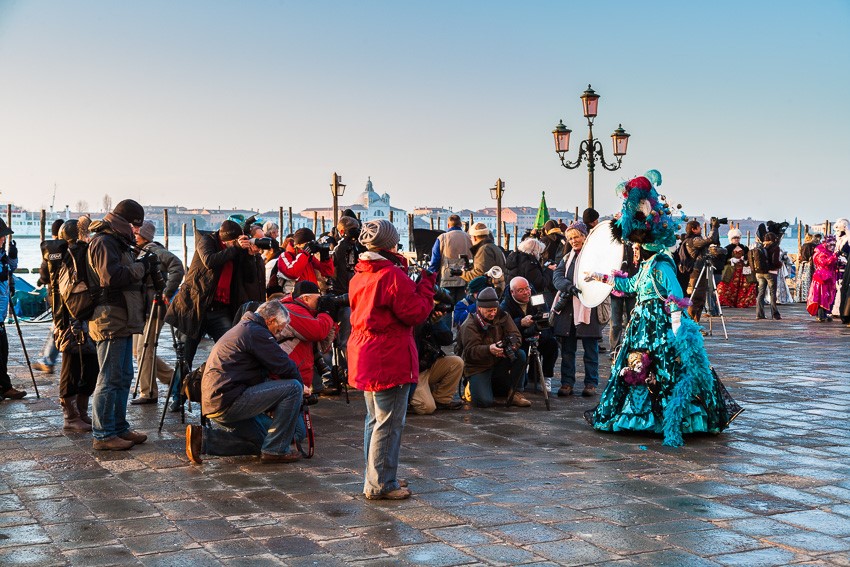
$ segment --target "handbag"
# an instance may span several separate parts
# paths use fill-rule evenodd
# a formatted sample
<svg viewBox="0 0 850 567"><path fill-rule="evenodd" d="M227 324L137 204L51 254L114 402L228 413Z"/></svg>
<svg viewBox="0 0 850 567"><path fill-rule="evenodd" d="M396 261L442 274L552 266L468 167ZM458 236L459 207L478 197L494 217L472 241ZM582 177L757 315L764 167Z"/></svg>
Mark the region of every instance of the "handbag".
<svg viewBox="0 0 850 567"><path fill-rule="evenodd" d="M600 305L596 307L597 319L600 325L604 326L610 321L611 317L611 299L610 294Z"/></svg>

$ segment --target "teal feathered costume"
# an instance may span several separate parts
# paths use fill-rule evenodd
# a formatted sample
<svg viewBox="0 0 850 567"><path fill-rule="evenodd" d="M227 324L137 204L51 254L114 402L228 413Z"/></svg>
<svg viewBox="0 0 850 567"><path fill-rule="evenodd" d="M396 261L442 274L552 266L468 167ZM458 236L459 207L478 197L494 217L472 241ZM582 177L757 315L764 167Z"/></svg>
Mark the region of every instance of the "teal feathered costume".
<svg viewBox="0 0 850 567"><path fill-rule="evenodd" d="M683 444L683 434L699 432L720 433L741 410L729 395L709 364L699 325L689 318L685 309L687 303L677 280L675 264L667 249L675 240L683 215L674 216L664 197L658 195L652 184L660 185L660 173L653 171L618 187L625 199L623 211L616 224L615 236L642 244L645 258L638 273L630 278L614 275L613 282L615 290L636 294L637 302L624 336L622 346L612 367L611 376L596 408L587 412L585 417L596 430L609 432L624 431L663 433L665 445L677 447Z"/></svg>

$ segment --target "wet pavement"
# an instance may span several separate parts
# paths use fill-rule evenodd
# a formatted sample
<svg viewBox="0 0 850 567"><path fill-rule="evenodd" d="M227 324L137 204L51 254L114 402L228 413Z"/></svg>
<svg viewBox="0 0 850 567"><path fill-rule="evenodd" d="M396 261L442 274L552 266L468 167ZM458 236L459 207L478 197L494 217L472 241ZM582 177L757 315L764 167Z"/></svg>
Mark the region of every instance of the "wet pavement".
<svg viewBox="0 0 850 567"><path fill-rule="evenodd" d="M94 453L89 435L63 433L61 412L56 400L58 377L36 373L42 399L34 398L13 326L9 326L14 384L26 384L30 395L24 401L0 401L0 565L402 565L789 565L850 565L850 329L837 323L817 324L796 304L782 307L783 321L756 321L752 309L727 312L730 340L723 340L718 319L707 342L709 355L731 393L746 409L723 435L687 437L683 449L664 448L655 436L597 434L586 425L581 415L593 402L579 396L555 399L549 413L537 395L532 408L446 411L430 416L409 415L402 448L401 475L408 479L415 496L406 502L368 502L362 497L362 424L365 413L361 395L353 392L350 406L342 400L321 401L312 411L317 437L315 458L285 465L262 465L254 458L208 458L202 466L190 465L184 453L184 430L178 414L168 413L162 433L158 433L159 408L133 405L127 412L134 427L151 435L148 442L127 452ZM28 348L38 350L48 329L45 325L23 325ZM186 417L197 424L197 412Z"/></svg>

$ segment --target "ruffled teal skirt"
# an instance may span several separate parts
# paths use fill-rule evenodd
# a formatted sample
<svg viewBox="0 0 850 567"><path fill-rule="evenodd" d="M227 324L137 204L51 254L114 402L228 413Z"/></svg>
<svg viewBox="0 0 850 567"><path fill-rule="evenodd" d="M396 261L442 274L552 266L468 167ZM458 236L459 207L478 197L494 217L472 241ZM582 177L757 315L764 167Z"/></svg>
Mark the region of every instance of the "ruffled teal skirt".
<svg viewBox="0 0 850 567"><path fill-rule="evenodd" d="M684 314L678 336L673 336L670 316L659 299L638 304L632 314L630 323L624 334L622 346L612 367L611 376L596 408L587 412L585 417L595 430L608 432L629 431L665 434L665 445L681 446L681 433L720 433L741 410L728 394L716 374L708 363L698 326ZM650 387L646 385L629 385L619 374L626 367L629 351L649 351L656 383Z"/></svg>

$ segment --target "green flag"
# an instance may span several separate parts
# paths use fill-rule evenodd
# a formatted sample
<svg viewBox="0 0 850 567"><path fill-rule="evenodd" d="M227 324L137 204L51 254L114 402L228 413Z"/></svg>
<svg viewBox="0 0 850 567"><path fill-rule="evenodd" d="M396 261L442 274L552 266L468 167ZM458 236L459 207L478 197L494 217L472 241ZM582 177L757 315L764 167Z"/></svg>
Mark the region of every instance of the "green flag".
<svg viewBox="0 0 850 567"><path fill-rule="evenodd" d="M550 220L548 209L545 198L545 190L542 194L540 203L534 225L534 229L542 229L545 223Z"/></svg>

